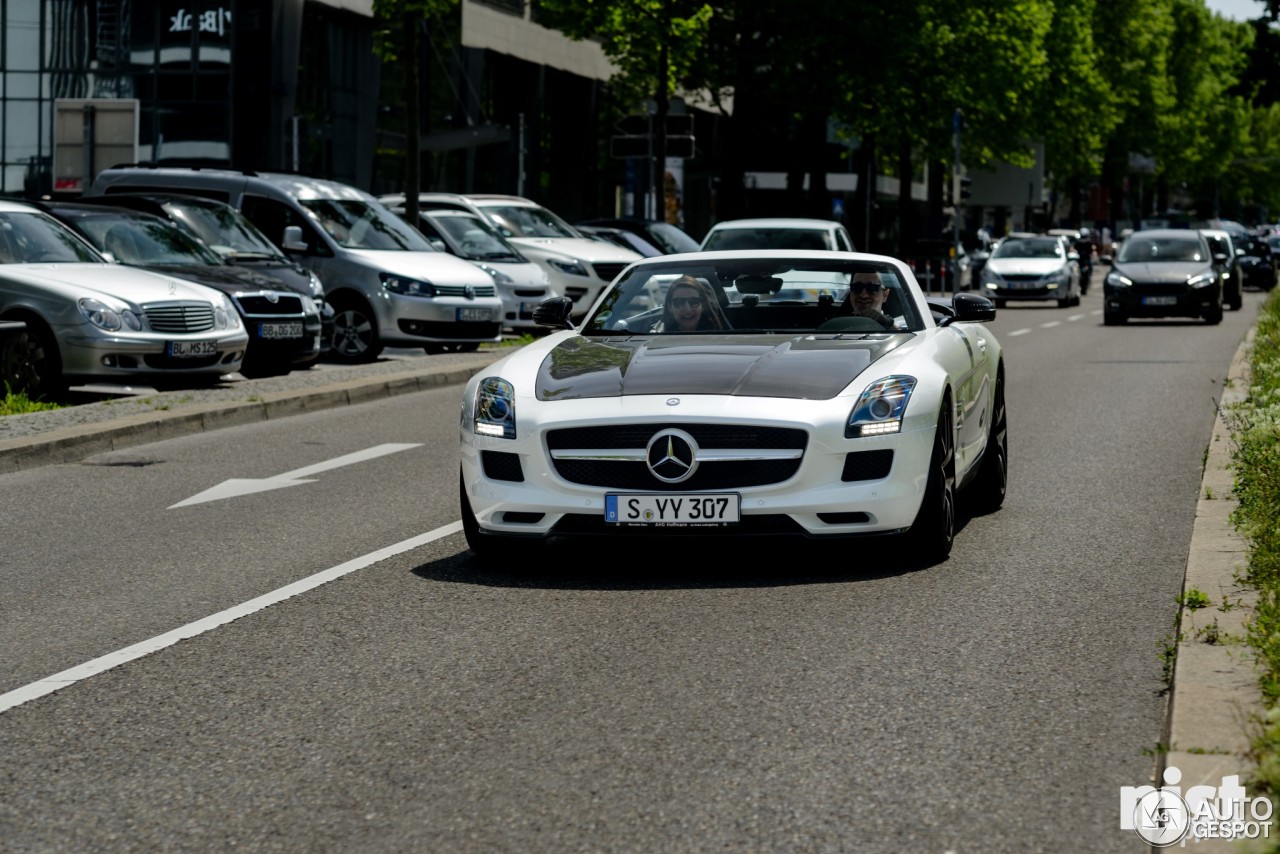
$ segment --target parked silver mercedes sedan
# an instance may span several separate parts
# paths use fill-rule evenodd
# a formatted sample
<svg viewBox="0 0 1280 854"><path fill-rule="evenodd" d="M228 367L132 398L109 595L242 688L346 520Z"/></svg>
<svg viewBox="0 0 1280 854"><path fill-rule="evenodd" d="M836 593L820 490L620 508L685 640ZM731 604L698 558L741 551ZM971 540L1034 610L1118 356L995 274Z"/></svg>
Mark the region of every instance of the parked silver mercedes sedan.
<svg viewBox="0 0 1280 854"><path fill-rule="evenodd" d="M13 337L0 355L3 381L10 391L22 391L34 399L55 399L77 380L123 384L207 384L240 369L249 337L228 297L217 290L178 278L110 263L72 230L31 205L0 200L0 321L22 321L26 331Z"/></svg>

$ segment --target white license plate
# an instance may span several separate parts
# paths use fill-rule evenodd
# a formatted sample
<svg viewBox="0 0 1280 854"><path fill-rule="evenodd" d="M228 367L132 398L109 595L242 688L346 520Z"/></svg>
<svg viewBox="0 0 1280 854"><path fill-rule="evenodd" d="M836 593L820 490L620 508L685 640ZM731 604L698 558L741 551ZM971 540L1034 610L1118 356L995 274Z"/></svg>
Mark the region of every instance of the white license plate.
<svg viewBox="0 0 1280 854"><path fill-rule="evenodd" d="M1165 306L1177 304L1177 297L1173 296L1148 296L1142 298L1142 304L1150 306Z"/></svg>
<svg viewBox="0 0 1280 854"><path fill-rule="evenodd" d="M612 524L629 525L723 525L740 521L740 496L736 494L606 494L605 499L605 521Z"/></svg>
<svg viewBox="0 0 1280 854"><path fill-rule="evenodd" d="M492 313L491 309L485 308L457 308L457 321L488 321L492 320Z"/></svg>
<svg viewBox="0 0 1280 854"><path fill-rule="evenodd" d="M520 303L520 313L532 313L539 304L537 301L531 302L526 301Z"/></svg>
<svg viewBox="0 0 1280 854"><path fill-rule="evenodd" d="M208 356L213 356L217 354L217 342L213 341L179 341L166 343L166 351L169 356L175 358L192 358Z"/></svg>
<svg viewBox="0 0 1280 854"><path fill-rule="evenodd" d="M303 337L304 331L303 322L266 322L259 324L259 337L263 339L290 339Z"/></svg>

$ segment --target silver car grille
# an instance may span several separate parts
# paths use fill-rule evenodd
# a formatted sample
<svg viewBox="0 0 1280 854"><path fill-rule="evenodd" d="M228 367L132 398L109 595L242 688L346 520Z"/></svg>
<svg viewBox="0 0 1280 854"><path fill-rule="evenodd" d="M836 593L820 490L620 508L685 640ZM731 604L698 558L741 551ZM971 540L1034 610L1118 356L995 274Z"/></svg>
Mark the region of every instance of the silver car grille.
<svg viewBox="0 0 1280 854"><path fill-rule="evenodd" d="M450 285L434 285L437 295L444 296L462 297L467 295L466 291L469 286L472 296L479 297L491 297L496 295L496 286L492 285L472 286Z"/></svg>
<svg viewBox="0 0 1280 854"><path fill-rule="evenodd" d="M152 330L159 332L174 333L188 333L209 331L214 328L214 309L211 303L197 302L182 302L180 303L156 303L143 305L143 311Z"/></svg>

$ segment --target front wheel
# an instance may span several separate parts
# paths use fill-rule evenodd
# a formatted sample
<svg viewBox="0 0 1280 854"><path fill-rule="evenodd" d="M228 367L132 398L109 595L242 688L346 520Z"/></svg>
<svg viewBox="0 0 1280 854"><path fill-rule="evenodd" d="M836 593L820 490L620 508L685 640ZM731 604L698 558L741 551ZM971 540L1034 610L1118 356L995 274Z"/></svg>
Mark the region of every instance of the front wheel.
<svg viewBox="0 0 1280 854"><path fill-rule="evenodd" d="M985 513L993 512L1001 508L1004 502L1007 489L1008 448L1007 441L1007 420L1003 370L997 376L993 399L989 435L980 466L979 473L971 488L973 506L978 512Z"/></svg>
<svg viewBox="0 0 1280 854"><path fill-rule="evenodd" d="M352 364L371 362L381 353L383 346L379 338L376 320L367 305L361 300L351 297L342 297L332 300L335 311L333 339L331 343L331 354L336 360Z"/></svg>
<svg viewBox="0 0 1280 854"><path fill-rule="evenodd" d="M1224 317L1224 307L1220 304L1205 312L1204 319L1208 325L1217 325L1221 323Z"/></svg>
<svg viewBox="0 0 1280 854"><path fill-rule="evenodd" d="M953 424L950 400L944 400L938 419L929 470L929 476L921 505L911 528L907 534L909 551L919 558L931 562L940 562L948 557L952 548L955 528L955 465Z"/></svg>
<svg viewBox="0 0 1280 854"><path fill-rule="evenodd" d="M1114 326L1123 325L1127 322L1128 318L1124 315L1117 312L1104 312L1104 319L1103 321L1105 326Z"/></svg>
<svg viewBox="0 0 1280 854"><path fill-rule="evenodd" d="M38 321L27 321L26 329L10 338L0 355L0 365L6 390L23 393L33 401L50 401L59 397L67 390L68 384L62 374L62 365L57 345L52 333Z"/></svg>

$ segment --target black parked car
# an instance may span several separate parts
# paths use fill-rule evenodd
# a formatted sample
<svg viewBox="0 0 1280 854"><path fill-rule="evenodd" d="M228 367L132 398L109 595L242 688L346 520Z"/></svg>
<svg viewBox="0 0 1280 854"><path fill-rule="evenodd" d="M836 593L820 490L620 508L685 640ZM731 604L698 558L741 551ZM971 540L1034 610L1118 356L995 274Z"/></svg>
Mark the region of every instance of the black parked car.
<svg viewBox="0 0 1280 854"><path fill-rule="evenodd" d="M1121 325L1132 317L1198 317L1210 324L1220 324L1224 315L1222 278L1205 237L1198 231L1187 229L1154 229L1134 232L1124 243L1104 281L1104 325ZM1220 257L1216 263L1220 264L1227 259Z"/></svg>
<svg viewBox="0 0 1280 854"><path fill-rule="evenodd" d="M1277 283L1277 257L1273 252L1267 237L1256 234L1250 234L1240 243L1243 253L1239 259L1244 281L1244 286L1257 288L1264 291L1271 291Z"/></svg>
<svg viewBox="0 0 1280 854"><path fill-rule="evenodd" d="M45 203L41 206L117 263L183 278L225 292L236 306L250 339L240 373L248 378L286 374L296 366L308 366L316 360L320 347L321 321L318 305L307 295L281 288L279 280L262 273L229 264L216 252L168 220L138 211L99 204L65 203Z"/></svg>
<svg viewBox="0 0 1280 854"><path fill-rule="evenodd" d="M334 310L325 298L323 284L317 275L287 256L246 217L231 205L213 199L176 193L157 192L83 197L77 202L128 208L168 219L192 236L216 251L226 262L262 273L280 281L276 287L297 292L310 297L320 310L322 324L321 355L330 351L334 333Z"/></svg>
<svg viewBox="0 0 1280 854"><path fill-rule="evenodd" d="M661 254L675 254L700 251L700 243L678 226L659 220L643 220L619 218L602 218L581 222L578 226L595 226L618 229L636 234L658 249Z"/></svg>

